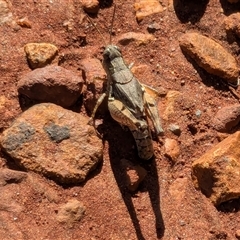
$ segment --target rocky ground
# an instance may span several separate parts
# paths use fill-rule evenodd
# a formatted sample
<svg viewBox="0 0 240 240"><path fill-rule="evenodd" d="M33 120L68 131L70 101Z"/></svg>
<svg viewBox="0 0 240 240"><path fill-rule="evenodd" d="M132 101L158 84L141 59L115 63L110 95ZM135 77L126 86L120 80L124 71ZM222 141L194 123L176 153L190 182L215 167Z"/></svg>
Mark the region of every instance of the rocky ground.
<svg viewBox="0 0 240 240"><path fill-rule="evenodd" d="M35 239L84 239L88 240L107 239L117 240L194 239L240 239L240 195L239 178L240 166L239 153L240 92L238 85L239 69L240 5L239 1L215 0L188 1L180 0L145 1L141 0L125 1L70 0L48 1L16 1L0 0L0 93L0 144L1 148L0 159L0 239L6 240ZM157 107L161 116L164 135L157 137L151 123L155 159L148 161L140 160L131 132L123 128L110 117L105 100L100 106L96 116L97 133L88 121L95 104L106 85L106 74L101 64L104 47L109 43L109 32L115 3L116 9L111 42L119 46L127 64L134 63L132 70L141 82L156 89Z"/></svg>

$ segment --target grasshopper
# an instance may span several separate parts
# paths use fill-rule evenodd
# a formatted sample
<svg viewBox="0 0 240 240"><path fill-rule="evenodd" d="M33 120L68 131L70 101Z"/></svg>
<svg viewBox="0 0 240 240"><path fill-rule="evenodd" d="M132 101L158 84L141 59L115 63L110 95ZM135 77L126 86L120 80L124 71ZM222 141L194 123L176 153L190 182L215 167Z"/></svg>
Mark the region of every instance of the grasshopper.
<svg viewBox="0 0 240 240"><path fill-rule="evenodd" d="M123 58L121 51L119 47L111 44L111 38L112 28L111 26L110 39L110 44L106 46L103 55L103 66L107 75L107 91L101 95L98 100L91 115L90 122L94 121L95 114L99 106L106 96L108 99L108 107L111 117L121 125L127 126L132 133L136 143L139 157L144 160L148 160L152 158L154 154L151 133L147 120L147 115L151 120L157 135L159 135L163 133L156 103L154 99L146 90L157 91L149 87L139 82L139 81L133 74L130 69L126 64ZM115 5L114 7L113 20L115 13ZM92 25L96 27L92 22L90 18L89 19ZM97 29L100 34L100 31Z"/></svg>

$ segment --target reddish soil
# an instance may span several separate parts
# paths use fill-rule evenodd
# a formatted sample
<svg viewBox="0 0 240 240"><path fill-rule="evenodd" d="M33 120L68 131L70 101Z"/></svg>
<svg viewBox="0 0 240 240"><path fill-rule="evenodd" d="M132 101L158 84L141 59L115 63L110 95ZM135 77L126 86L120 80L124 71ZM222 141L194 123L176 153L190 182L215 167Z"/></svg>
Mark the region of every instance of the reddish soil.
<svg viewBox="0 0 240 240"><path fill-rule="evenodd" d="M86 182L77 186L61 186L50 180L30 172L29 179L17 184L10 184L0 188L6 203L22 207L20 211L0 209L0 239L84 239L88 240L103 239L124 239L128 240L141 239L236 239L235 235L240 229L240 201L236 200L223 204L217 210L204 195L188 183L184 189L184 201L179 200L180 204L177 208L172 201L169 191L174 180L188 179L191 184L191 163L219 141L218 135L211 125L211 121L219 108L239 102L224 81L205 72L183 54L179 46L178 38L187 31L196 31L215 39L238 59L239 47L238 42L229 43L223 25L225 17L240 10L240 4L231 4L223 0L200 1L168 0L160 1L165 9L162 13L146 17L141 23L136 22L133 1L114 1L117 6L113 32L113 44L120 34L132 31L146 33L148 25L154 22L160 23L160 29L153 33L156 39L148 44L137 46L134 42L120 48L127 63L134 62L135 66L146 63L150 69L138 75L140 81L157 89L175 90L182 93L182 97L175 105L175 111L163 125L165 133L159 144L154 138L155 159L148 163L142 163L138 158L133 138L129 132L124 130L111 118L108 112L97 117L104 120L97 129L103 134L104 154L103 163L89 178ZM0 97L4 96L7 100L0 109L0 131L5 130L22 111L16 86L20 76L30 71L23 49L25 44L31 42L48 42L56 45L59 50L59 62L61 66L76 73L81 74L78 63L84 57L96 57L102 60L103 41L95 29L84 16L79 1L22 1L12 1L10 9L14 20L27 17L31 24L31 28L23 28L13 23L5 23L0 26L0 70L1 74L0 89ZM121 162L123 158L139 163L149 172L136 194L130 193L125 186L124 175L121 170ZM56 217L59 207L72 198L76 198L86 206L86 216L71 227L57 222ZM111 24L113 8L107 1L102 1L98 14L92 18L102 33L105 39L109 39L108 30ZM163 142L166 137L177 139L182 153L174 163L164 156ZM8 157L1 153L0 163L2 167L19 169ZM166 130L170 123L177 123L183 131L179 137ZM159 101L160 115L166 107L166 100L163 96ZM80 114L86 114L81 98L73 110L82 108ZM73 30L67 30L63 23L68 20ZM202 112L200 117L195 116L198 109Z"/></svg>

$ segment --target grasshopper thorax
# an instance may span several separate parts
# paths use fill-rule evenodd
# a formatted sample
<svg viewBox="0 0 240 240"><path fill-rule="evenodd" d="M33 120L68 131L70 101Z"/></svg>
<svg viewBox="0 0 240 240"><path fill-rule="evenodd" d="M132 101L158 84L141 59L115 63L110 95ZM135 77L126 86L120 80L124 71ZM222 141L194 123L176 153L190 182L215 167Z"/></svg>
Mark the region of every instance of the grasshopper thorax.
<svg viewBox="0 0 240 240"><path fill-rule="evenodd" d="M110 61L116 58L121 57L122 57L121 51L119 47L115 45L107 45L103 53L104 60L106 60Z"/></svg>

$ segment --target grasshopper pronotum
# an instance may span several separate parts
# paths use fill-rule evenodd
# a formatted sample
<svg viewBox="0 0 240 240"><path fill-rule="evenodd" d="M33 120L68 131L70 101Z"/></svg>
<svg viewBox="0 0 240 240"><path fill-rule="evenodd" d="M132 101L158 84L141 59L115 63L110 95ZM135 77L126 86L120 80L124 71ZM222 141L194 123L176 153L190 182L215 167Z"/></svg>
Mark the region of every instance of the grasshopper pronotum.
<svg viewBox="0 0 240 240"><path fill-rule="evenodd" d="M163 133L158 112L154 98L149 95L146 90L147 89L155 90L145 85L141 84L131 71L124 61L120 49L115 45L111 45L111 38L113 21L115 14L115 5L114 10L110 35L110 44L106 46L103 55L103 66L107 74L107 91L101 95L96 104L91 116L91 120L93 120L98 107L106 96L108 99L108 108L112 118L120 124L128 127L132 133L136 143L139 157L144 160L148 160L152 158L154 154L153 149L151 134L147 121L147 116L151 119L157 135L159 135ZM89 19L92 25L96 27L92 22L90 18ZM102 35L98 29L96 28L98 32Z"/></svg>

